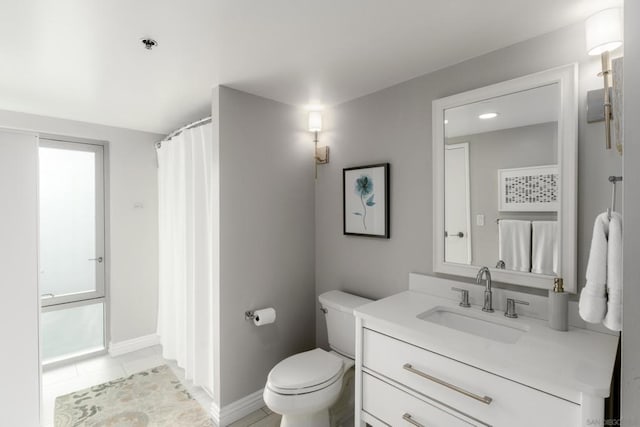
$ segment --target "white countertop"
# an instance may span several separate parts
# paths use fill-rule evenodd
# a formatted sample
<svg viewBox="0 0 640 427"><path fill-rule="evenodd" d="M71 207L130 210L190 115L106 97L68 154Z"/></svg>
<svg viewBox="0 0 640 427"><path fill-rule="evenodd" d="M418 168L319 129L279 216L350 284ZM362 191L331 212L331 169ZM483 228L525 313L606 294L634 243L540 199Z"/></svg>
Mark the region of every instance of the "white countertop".
<svg viewBox="0 0 640 427"><path fill-rule="evenodd" d="M399 339L486 371L546 392L579 404L582 400L581 392L596 397L608 397L618 342L618 336L573 327L567 332L556 331L548 327L546 321L521 316L516 319L506 319L502 311L497 310L493 313L483 313L478 305L465 309L482 316L492 316L499 322L515 323L529 328L516 343L507 344L476 336L420 319L415 316L438 306L459 309L457 302L417 291L406 291L357 308L354 315L362 320L364 327L377 330Z"/></svg>

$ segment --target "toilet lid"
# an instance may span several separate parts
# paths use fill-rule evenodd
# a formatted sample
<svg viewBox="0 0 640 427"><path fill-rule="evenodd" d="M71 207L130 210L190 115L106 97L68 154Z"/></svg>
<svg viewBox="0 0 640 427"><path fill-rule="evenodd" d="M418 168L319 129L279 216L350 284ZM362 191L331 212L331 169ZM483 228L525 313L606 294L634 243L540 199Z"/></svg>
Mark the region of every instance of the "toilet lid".
<svg viewBox="0 0 640 427"><path fill-rule="evenodd" d="M341 373L343 367L343 363L342 359L322 349L317 348L313 350L294 355L283 360L274 367L269 374L268 379L269 385L273 388L280 391L307 389L328 382L332 380Z"/></svg>

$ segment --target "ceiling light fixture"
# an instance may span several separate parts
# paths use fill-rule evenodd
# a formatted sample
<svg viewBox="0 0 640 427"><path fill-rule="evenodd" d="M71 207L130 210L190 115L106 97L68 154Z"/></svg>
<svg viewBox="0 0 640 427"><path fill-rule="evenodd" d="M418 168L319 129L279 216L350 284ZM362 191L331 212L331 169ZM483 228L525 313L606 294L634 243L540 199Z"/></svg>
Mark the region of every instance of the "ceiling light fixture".
<svg viewBox="0 0 640 427"><path fill-rule="evenodd" d="M478 118L483 120L496 118L498 115L498 113L494 112L490 112L488 113L484 113L479 115Z"/></svg>
<svg viewBox="0 0 640 427"><path fill-rule="evenodd" d="M153 48L158 46L158 42L155 40L151 38L144 38L140 39L141 42L147 50L152 50Z"/></svg>

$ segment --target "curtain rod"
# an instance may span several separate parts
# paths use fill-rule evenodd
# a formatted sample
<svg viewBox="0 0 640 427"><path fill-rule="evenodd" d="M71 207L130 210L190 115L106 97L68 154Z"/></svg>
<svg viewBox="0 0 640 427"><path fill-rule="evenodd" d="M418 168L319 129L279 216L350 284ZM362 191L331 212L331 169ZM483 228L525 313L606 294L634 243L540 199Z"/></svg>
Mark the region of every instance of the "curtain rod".
<svg viewBox="0 0 640 427"><path fill-rule="evenodd" d="M186 130L205 124L212 121L212 116L209 116L191 123L184 126L171 133L162 140L155 144L156 148L160 148L162 143L163 142L167 141L180 134Z"/></svg>

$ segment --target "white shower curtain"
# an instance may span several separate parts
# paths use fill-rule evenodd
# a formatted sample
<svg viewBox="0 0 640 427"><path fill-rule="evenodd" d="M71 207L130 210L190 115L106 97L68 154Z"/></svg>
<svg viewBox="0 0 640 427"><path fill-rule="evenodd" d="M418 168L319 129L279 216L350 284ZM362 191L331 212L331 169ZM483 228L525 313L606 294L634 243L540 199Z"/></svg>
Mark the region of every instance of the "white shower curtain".
<svg viewBox="0 0 640 427"><path fill-rule="evenodd" d="M186 377L212 394L213 388L212 321L213 287L213 199L213 165L212 124L205 124L185 131L162 144L158 151L159 211L159 298L158 331L163 349L163 357L174 360L185 370Z"/></svg>

